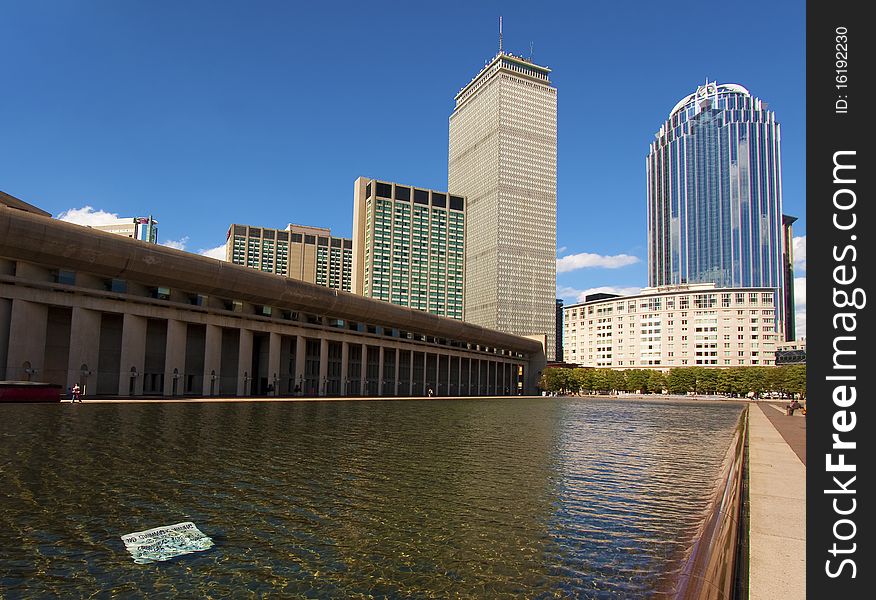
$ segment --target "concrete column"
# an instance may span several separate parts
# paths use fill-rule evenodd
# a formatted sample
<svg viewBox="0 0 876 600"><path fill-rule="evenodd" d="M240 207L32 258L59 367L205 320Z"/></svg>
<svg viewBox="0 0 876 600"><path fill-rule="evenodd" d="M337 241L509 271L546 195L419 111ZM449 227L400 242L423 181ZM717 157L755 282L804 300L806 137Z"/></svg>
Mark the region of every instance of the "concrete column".
<svg viewBox="0 0 876 600"><path fill-rule="evenodd" d="M471 396L472 394L473 396L471 387L472 383L472 360L470 356L466 358L468 367L467 374L467 395Z"/></svg>
<svg viewBox="0 0 876 600"><path fill-rule="evenodd" d="M275 332L270 332L269 337L268 362L268 377L269 385L273 386L273 396L279 396L280 392L279 388L280 384L281 359L282 343L282 335Z"/></svg>
<svg viewBox="0 0 876 600"><path fill-rule="evenodd" d="M66 387L70 388L75 384L79 384L82 389L83 396L96 391L98 371L101 314L100 312L73 306L72 311L70 337L70 347L66 383ZM87 371L83 374L82 369L83 364L87 367Z"/></svg>
<svg viewBox="0 0 876 600"><path fill-rule="evenodd" d="M255 378L257 374L252 374L253 333L251 330L241 328L239 338L236 396L248 396L252 394L253 384Z"/></svg>
<svg viewBox="0 0 876 600"><path fill-rule="evenodd" d="M9 379L6 375L9 341L9 336L11 323L12 299L0 298L0 380L4 380Z"/></svg>
<svg viewBox="0 0 876 600"><path fill-rule="evenodd" d="M413 387L414 385L414 348L412 347L409 353L410 359L410 364L409 373L410 379L408 388L408 392L409 396L415 396Z"/></svg>
<svg viewBox="0 0 876 600"><path fill-rule="evenodd" d="M173 319L168 319L167 324L163 396L182 395L183 391L187 332L187 323ZM176 389L174 394L174 382L176 382ZM174 379L174 370L178 376Z"/></svg>
<svg viewBox="0 0 876 600"><path fill-rule="evenodd" d="M421 391L422 395L427 395L430 382L429 383L428 364L428 352L424 350L424 363L423 367L424 379L424 385Z"/></svg>
<svg viewBox="0 0 876 600"><path fill-rule="evenodd" d="M487 378L482 374L484 361L478 358L478 363L477 386L477 395L482 395L482 384Z"/></svg>
<svg viewBox="0 0 876 600"><path fill-rule="evenodd" d="M318 385L318 394L321 396L326 396L328 364L328 340L325 338L321 338L320 341L319 376Z"/></svg>
<svg viewBox="0 0 876 600"><path fill-rule="evenodd" d="M127 397L131 392L130 385L132 378L132 368L137 372L134 378L133 395L142 395L143 385L143 374L145 359L145 351L147 318L126 313L123 316L123 323L120 358L120 366L118 395Z"/></svg>
<svg viewBox="0 0 876 600"><path fill-rule="evenodd" d="M397 396L399 391L398 388L399 384L400 366L400 348L396 345L395 352L395 365L394 369L393 390L393 395Z"/></svg>
<svg viewBox="0 0 876 600"><path fill-rule="evenodd" d="M366 384L367 360L367 344L362 344L361 357L360 380L360 396L364 396L367 395Z"/></svg>
<svg viewBox="0 0 876 600"><path fill-rule="evenodd" d="M500 365L499 361L494 361L494 395L500 395L500 385L499 381L500 381L499 375L500 371Z"/></svg>
<svg viewBox="0 0 876 600"><path fill-rule="evenodd" d="M206 324L204 368L203 387L203 396L208 397L212 395L218 395L219 392L221 357L222 328L216 325Z"/></svg>
<svg viewBox="0 0 876 600"><path fill-rule="evenodd" d="M44 375L46 336L48 307L45 305L13 298L12 303L9 330L9 340L6 369L6 377L10 380L21 380L42 381ZM25 367L25 363L29 363L29 367ZM26 368L30 371L25 373Z"/></svg>
<svg viewBox="0 0 876 600"><path fill-rule="evenodd" d="M384 391L383 389L384 385L383 380L385 356L384 351L384 346L380 344L379 348L379 352L378 381L378 396L384 396Z"/></svg>
<svg viewBox="0 0 876 600"><path fill-rule="evenodd" d="M457 389L457 397L462 395L461 391L462 379L462 366L464 358L461 356L458 357Z"/></svg>
<svg viewBox="0 0 876 600"><path fill-rule="evenodd" d="M450 396L454 395L455 386L452 385L452 355L447 354L447 374L446 383L447 395Z"/></svg>
<svg viewBox="0 0 876 600"><path fill-rule="evenodd" d="M303 394L305 389L304 376L305 365L306 343L306 338L302 335L296 335L296 342L295 365L295 373L293 391L295 386L300 386L300 393Z"/></svg>
<svg viewBox="0 0 876 600"><path fill-rule="evenodd" d="M341 373L340 392L341 396L347 396L347 384L349 376L349 342L343 340L342 344L341 363Z"/></svg>

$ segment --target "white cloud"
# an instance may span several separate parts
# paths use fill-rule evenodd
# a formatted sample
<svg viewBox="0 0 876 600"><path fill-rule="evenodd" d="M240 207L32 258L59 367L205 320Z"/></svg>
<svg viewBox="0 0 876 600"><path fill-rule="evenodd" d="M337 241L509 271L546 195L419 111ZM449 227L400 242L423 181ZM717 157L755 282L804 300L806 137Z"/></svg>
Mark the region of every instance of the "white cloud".
<svg viewBox="0 0 876 600"><path fill-rule="evenodd" d="M212 258L224 261L226 256L226 248L225 243L221 245L213 248L207 249L203 249L199 250L198 254Z"/></svg>
<svg viewBox="0 0 876 600"><path fill-rule="evenodd" d="M794 277L794 300L796 309L805 308L806 304L806 277Z"/></svg>
<svg viewBox="0 0 876 600"><path fill-rule="evenodd" d="M567 247L565 246L564 246L557 249L557 253L558 255L566 251Z"/></svg>
<svg viewBox="0 0 876 600"><path fill-rule="evenodd" d="M794 277L794 284L795 320L795 333L797 340L806 336L806 277Z"/></svg>
<svg viewBox="0 0 876 600"><path fill-rule="evenodd" d="M557 297L571 300L575 302L584 302L586 296L593 294L600 293L616 294L621 296L634 295L641 293L641 288L637 287L626 287L604 286L589 288L585 290L578 290L567 286L557 288Z"/></svg>
<svg viewBox="0 0 876 600"><path fill-rule="evenodd" d="M797 311L795 318L795 339L801 339L806 337L806 315L805 311Z"/></svg>
<svg viewBox="0 0 876 600"><path fill-rule="evenodd" d="M81 208L72 208L62 212L57 217L59 220L87 226L111 224L119 219L118 214L100 210L95 210L91 205L87 205Z"/></svg>
<svg viewBox="0 0 876 600"><path fill-rule="evenodd" d="M626 266L640 262L639 258L631 255L623 254L608 256L591 253L579 253L570 255L557 259L557 272L559 273L572 271L584 268L598 267L614 269Z"/></svg>
<svg viewBox="0 0 876 600"><path fill-rule="evenodd" d="M801 272L805 272L806 268L806 235L802 236L797 236L793 237L794 270Z"/></svg>
<svg viewBox="0 0 876 600"><path fill-rule="evenodd" d="M160 245L172 248L179 250L185 250L187 244L189 240L189 236L184 236L178 240L168 240L160 243Z"/></svg>

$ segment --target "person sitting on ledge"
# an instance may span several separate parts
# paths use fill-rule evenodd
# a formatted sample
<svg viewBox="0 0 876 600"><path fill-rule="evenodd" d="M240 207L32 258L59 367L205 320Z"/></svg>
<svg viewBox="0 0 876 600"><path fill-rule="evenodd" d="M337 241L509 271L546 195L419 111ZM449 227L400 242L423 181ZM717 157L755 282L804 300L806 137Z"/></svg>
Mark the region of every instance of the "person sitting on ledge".
<svg viewBox="0 0 876 600"><path fill-rule="evenodd" d="M801 408L801 406L797 399L793 399L791 403L786 407L786 414L789 416L793 416L795 410Z"/></svg>

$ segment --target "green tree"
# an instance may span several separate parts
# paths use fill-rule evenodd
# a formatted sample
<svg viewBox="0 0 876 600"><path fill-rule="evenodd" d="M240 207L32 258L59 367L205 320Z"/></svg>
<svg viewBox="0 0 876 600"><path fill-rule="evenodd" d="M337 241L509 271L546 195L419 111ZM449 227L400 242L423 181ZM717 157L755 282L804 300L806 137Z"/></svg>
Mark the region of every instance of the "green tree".
<svg viewBox="0 0 876 600"><path fill-rule="evenodd" d="M626 372L627 391L645 393L649 390L649 371L642 369L631 369Z"/></svg>
<svg viewBox="0 0 876 600"><path fill-rule="evenodd" d="M608 380L609 390L613 392L625 391L627 387L625 373L621 370L609 370L608 375Z"/></svg>
<svg viewBox="0 0 876 600"><path fill-rule="evenodd" d="M648 371L648 392L660 394L667 386L666 376L661 371L655 370Z"/></svg>
<svg viewBox="0 0 876 600"><path fill-rule="evenodd" d="M593 390L593 369L583 368L577 368L573 370L572 377L573 385L581 392L588 393Z"/></svg>
<svg viewBox="0 0 876 600"><path fill-rule="evenodd" d="M697 393L706 394L714 394L717 392L719 379L719 373L718 369L712 368L700 368L697 373L697 386L696 384Z"/></svg>
<svg viewBox="0 0 876 600"><path fill-rule="evenodd" d="M569 388L570 379L569 374L570 369L551 367L547 367L542 372L540 383L541 389L550 392L562 392Z"/></svg>
<svg viewBox="0 0 876 600"><path fill-rule="evenodd" d="M609 370L601 368L593 370L592 381L592 389L596 392L606 393L610 391L610 387Z"/></svg>
<svg viewBox="0 0 876 600"><path fill-rule="evenodd" d="M806 370L805 365L788 365L787 370L784 375L784 383L790 393L795 394L800 394L801 399L806 400Z"/></svg>
<svg viewBox="0 0 876 600"><path fill-rule="evenodd" d="M695 391L696 383L695 373L689 368L680 367L670 369L667 379L667 387L670 393L677 394L684 394L690 391Z"/></svg>

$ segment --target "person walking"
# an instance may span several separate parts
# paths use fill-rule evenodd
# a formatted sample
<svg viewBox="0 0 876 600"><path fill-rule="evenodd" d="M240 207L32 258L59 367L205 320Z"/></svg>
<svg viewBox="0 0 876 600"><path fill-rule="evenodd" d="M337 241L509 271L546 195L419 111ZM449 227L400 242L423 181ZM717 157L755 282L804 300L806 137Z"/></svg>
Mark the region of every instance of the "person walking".
<svg viewBox="0 0 876 600"><path fill-rule="evenodd" d="M81 392L79 384L75 384L72 389L72 402L74 403L78 401L81 403L82 402L81 397Z"/></svg>

